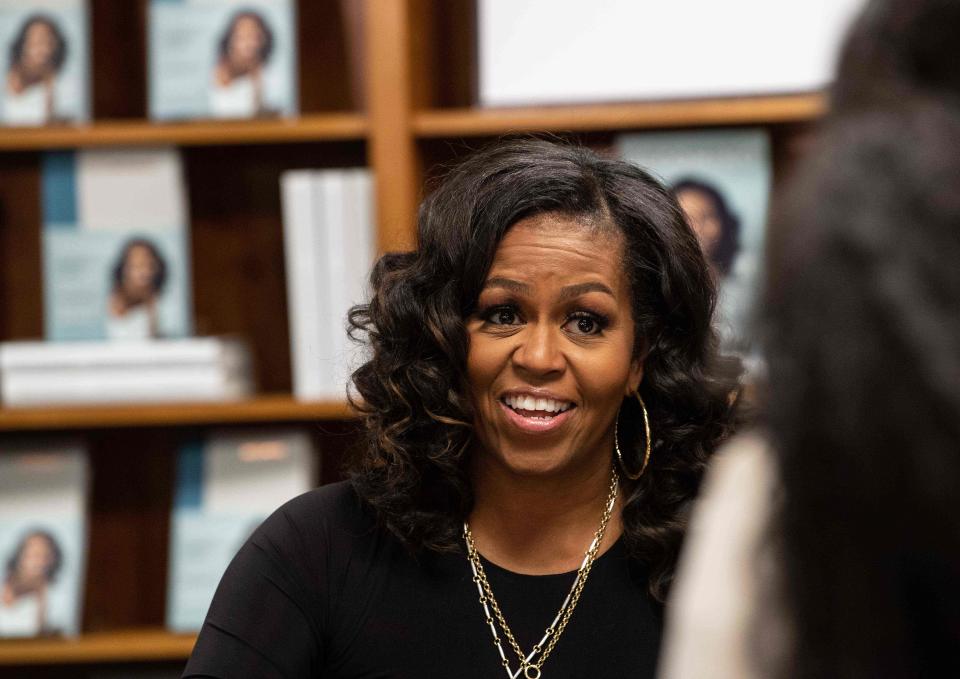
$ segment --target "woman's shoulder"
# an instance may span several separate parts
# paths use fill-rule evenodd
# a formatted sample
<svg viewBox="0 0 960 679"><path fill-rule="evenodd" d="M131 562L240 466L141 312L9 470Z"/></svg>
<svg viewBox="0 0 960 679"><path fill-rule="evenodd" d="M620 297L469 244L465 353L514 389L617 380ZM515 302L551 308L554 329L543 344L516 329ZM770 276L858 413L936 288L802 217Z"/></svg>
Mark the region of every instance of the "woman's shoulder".
<svg viewBox="0 0 960 679"><path fill-rule="evenodd" d="M370 509L360 498L349 481L341 481L320 486L295 497L279 507L261 526L261 530L270 533L283 533L292 531L302 535L320 531L328 535L331 530L338 532L357 530L366 530L374 526L376 522Z"/></svg>

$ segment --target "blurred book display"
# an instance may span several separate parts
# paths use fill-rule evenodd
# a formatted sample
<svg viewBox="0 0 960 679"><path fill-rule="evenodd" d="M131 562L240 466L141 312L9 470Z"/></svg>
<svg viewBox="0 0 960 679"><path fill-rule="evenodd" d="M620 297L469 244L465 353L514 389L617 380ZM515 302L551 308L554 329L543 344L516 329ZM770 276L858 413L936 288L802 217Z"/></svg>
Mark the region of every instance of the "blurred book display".
<svg viewBox="0 0 960 679"><path fill-rule="evenodd" d="M349 340L346 333L347 315L350 307L367 299L367 278L376 248L373 209L373 181L371 173L366 169L317 170L300 170L285 172L281 178L281 188L294 395L300 399L344 398L350 372L358 365L360 347Z"/></svg>
<svg viewBox="0 0 960 679"><path fill-rule="evenodd" d="M156 120L203 118L246 118L268 116L291 116L297 113L297 60L295 2L290 0L150 0L148 24L149 113Z"/></svg>
<svg viewBox="0 0 960 679"><path fill-rule="evenodd" d="M258 429L254 430L225 430L212 432L205 441L186 445L178 455L175 496L171 524L171 541L167 607L167 627L178 632L194 631L200 628L222 574L237 551L265 518L285 502L315 486L318 469L317 460L310 438L306 431L294 429Z"/></svg>
<svg viewBox="0 0 960 679"><path fill-rule="evenodd" d="M0 599L0 637L22 637L55 634L75 635L79 632L86 558L88 469L86 454L80 445L67 442L13 441L5 440L0 443L0 561L4 568Z"/></svg>
<svg viewBox="0 0 960 679"><path fill-rule="evenodd" d="M618 151L623 158L651 171L673 189L699 240L713 272L720 284L719 323L722 338L727 349L749 353L752 347L750 328L750 311L759 287L767 211L772 175L769 138L765 129L754 129L659 132L620 135L617 142Z"/></svg>
<svg viewBox="0 0 960 679"><path fill-rule="evenodd" d="M252 392L250 357L247 347L238 339L195 338L183 339L115 342L12 342L0 344L0 401L7 406L28 406L69 404L236 400L247 396Z"/></svg>
<svg viewBox="0 0 960 679"><path fill-rule="evenodd" d="M0 123L7 125L37 126L49 124L87 121L90 116L90 58L87 0L3 0L0 4L0 53L4 71L3 86L0 90Z"/></svg>
<svg viewBox="0 0 960 679"><path fill-rule="evenodd" d="M800 3L772 2L768 0L730 0L721 3L702 0L607 0L599 5L588 0L479 0L479 104L497 106L776 94L819 90L830 80L837 49L846 26L865 0L810 0Z"/></svg>
<svg viewBox="0 0 960 679"><path fill-rule="evenodd" d="M51 340L136 339L188 336L191 332L186 192L179 153L174 149L125 149L104 151L53 152L42 155L42 194L45 334Z"/></svg>

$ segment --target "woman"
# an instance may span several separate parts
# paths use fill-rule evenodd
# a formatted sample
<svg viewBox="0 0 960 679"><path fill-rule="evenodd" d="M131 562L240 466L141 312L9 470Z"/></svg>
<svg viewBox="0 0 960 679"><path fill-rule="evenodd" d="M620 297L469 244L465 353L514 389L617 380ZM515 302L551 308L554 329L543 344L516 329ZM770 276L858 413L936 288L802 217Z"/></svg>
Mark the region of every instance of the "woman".
<svg viewBox="0 0 960 679"><path fill-rule="evenodd" d="M27 17L10 48L10 62L7 74L7 90L4 108L4 119L9 123L35 125L41 125L53 119L55 111L55 80L65 62L67 54L65 37L52 18L38 14Z"/></svg>
<svg viewBox="0 0 960 679"><path fill-rule="evenodd" d="M214 87L211 93L211 105L213 114L218 117L250 117L265 114L264 79L263 71L273 51L273 34L263 17L255 11L240 11L232 17L219 43L217 62L214 71Z"/></svg>
<svg viewBox="0 0 960 679"><path fill-rule="evenodd" d="M672 189L698 239L708 261L716 275L722 279L730 274L740 247L740 220L729 208L725 199L718 189L706 182L690 178L686 178L677 182Z"/></svg>
<svg viewBox="0 0 960 679"><path fill-rule="evenodd" d="M662 674L667 679L772 677L777 679L960 676L960 522L955 511L960 498L960 323L960 236L960 63L955 32L960 23L960 4L939 0L882 0L869 5L848 39L834 91L834 111L814 149L799 169L773 220L769 283L764 305L770 377L766 436L732 443L711 471L702 506L697 507L673 602Z"/></svg>
<svg viewBox="0 0 960 679"><path fill-rule="evenodd" d="M601 159L589 151L535 140L496 145L462 162L420 208L418 250L383 256L372 274L373 298L351 314L353 330L367 336L373 356L353 376L367 437L348 484L329 485L295 500L273 515L240 552L225 575L184 676L355 677L497 676L596 677L652 676L657 655L661 602L667 592L684 527L686 506L696 491L704 462L734 424L737 363L720 358L711 321L715 294L712 276L674 198L646 172L620 161Z"/></svg>
<svg viewBox="0 0 960 679"><path fill-rule="evenodd" d="M62 554L59 546L51 534L42 530L36 530L26 533L7 562L5 578L0 593L0 636L32 636L48 631L47 612L49 587L54 582L62 564Z"/></svg>
<svg viewBox="0 0 960 679"><path fill-rule="evenodd" d="M136 237L125 244L113 269L111 294L109 299L108 336L113 339L148 339L160 336L158 313L158 303L166 282L166 264L157 247L151 241Z"/></svg>

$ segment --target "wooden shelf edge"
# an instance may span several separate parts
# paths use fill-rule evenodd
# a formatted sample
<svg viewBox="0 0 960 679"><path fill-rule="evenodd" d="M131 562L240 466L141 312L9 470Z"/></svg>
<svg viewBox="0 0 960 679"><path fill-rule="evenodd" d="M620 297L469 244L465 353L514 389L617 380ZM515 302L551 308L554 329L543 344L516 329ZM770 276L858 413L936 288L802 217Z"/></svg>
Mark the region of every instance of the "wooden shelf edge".
<svg viewBox="0 0 960 679"><path fill-rule="evenodd" d="M142 629L86 634L76 638L6 639L0 641L0 666L21 665L46 665L84 663L160 661L187 660L196 640L196 634L177 634L161 629Z"/></svg>
<svg viewBox="0 0 960 679"><path fill-rule="evenodd" d="M104 120L85 125L35 128L0 128L0 151L121 146L170 145L194 146L352 140L364 140L369 129L364 115L353 113L331 113L327 114L310 114L290 119L197 121L174 123L157 123L140 120Z"/></svg>
<svg viewBox="0 0 960 679"><path fill-rule="evenodd" d="M522 108L469 108L422 111L414 115L412 126L415 135L424 138L470 136L492 136L513 133L536 132L593 131L652 128L773 123L812 121L823 115L827 107L826 95L818 93L773 96L674 101L526 107Z"/></svg>
<svg viewBox="0 0 960 679"><path fill-rule="evenodd" d="M172 426L204 424L344 420L355 418L355 413L346 402L303 402L286 395L263 395L245 401L212 403L207 402L122 405L49 406L0 409L0 432L81 429L93 429L117 427Z"/></svg>

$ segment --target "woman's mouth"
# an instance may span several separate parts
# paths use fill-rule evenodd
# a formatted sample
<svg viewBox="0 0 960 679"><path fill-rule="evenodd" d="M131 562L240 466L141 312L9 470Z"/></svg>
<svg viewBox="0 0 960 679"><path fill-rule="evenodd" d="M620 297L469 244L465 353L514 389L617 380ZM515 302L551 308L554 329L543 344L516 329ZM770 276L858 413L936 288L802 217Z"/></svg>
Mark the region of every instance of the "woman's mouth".
<svg viewBox="0 0 960 679"><path fill-rule="evenodd" d="M526 433L543 433L555 430L567 420L576 406L572 402L550 398L538 397L521 394L510 394L501 398L499 402L510 422Z"/></svg>

